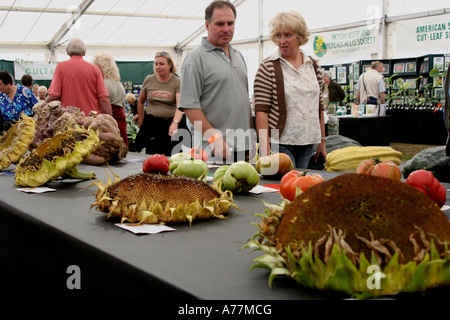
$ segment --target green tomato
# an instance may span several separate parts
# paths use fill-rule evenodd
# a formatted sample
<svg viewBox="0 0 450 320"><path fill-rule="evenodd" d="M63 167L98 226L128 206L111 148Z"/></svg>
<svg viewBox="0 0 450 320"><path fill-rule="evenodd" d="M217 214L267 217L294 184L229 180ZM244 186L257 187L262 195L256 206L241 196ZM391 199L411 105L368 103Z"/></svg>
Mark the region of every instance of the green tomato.
<svg viewBox="0 0 450 320"><path fill-rule="evenodd" d="M173 154L169 159L169 171L172 173L177 168L178 164L184 161L193 159L191 155L184 153Z"/></svg>
<svg viewBox="0 0 450 320"><path fill-rule="evenodd" d="M213 181L216 182L217 182L222 179L225 173L228 169L229 167L228 165L224 165L216 169L216 170L213 177Z"/></svg>
<svg viewBox="0 0 450 320"><path fill-rule="evenodd" d="M235 193L246 193L259 184L259 175L255 168L251 164L244 161L238 161L238 162L231 164L223 176L223 184L224 188L229 190Z"/></svg>
<svg viewBox="0 0 450 320"><path fill-rule="evenodd" d="M202 177L202 178L206 177L207 173L208 173L209 169L208 165L202 160L197 159L199 160L185 160L179 163L172 173L174 175L182 175L187 176L198 179L198 178Z"/></svg>
<svg viewBox="0 0 450 320"><path fill-rule="evenodd" d="M214 183L220 186L222 190L225 190L225 188L222 181L220 180L223 180L224 175L228 169L229 167L228 165L224 165L216 169L216 170L213 177L213 183Z"/></svg>

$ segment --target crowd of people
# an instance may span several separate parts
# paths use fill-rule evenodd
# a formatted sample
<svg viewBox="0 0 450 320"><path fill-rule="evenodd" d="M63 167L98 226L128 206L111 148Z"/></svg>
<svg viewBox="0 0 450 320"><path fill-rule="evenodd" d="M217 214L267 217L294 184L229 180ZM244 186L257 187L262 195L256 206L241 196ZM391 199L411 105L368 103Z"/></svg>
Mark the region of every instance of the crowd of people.
<svg viewBox="0 0 450 320"><path fill-rule="evenodd" d="M66 50L70 60L58 63L49 88L35 84L30 76L24 76L20 84L15 84L12 76L6 71L0 72L0 104L5 130L19 119L21 112L31 116L33 105L40 101L60 100L63 107L76 106L87 115L93 112L109 114L116 119L124 141L128 146L126 117L130 116L140 129L136 141L137 151L144 149L147 154L173 154L180 139L186 147L199 147L208 151L216 161L232 161L247 160L255 155L255 137L259 143L260 156L275 152L283 152L290 156L295 168L307 168L311 159L326 158L325 104L335 101L341 104L345 96L341 87L331 79L329 72L323 72L317 61L300 48L307 43L310 33L302 15L295 11L278 13L270 22L270 39L277 45L277 50L261 62L255 76L253 104L256 119L253 123L248 84L247 67L243 55L230 44L233 38L237 13L235 6L228 0L213 0L205 10L205 25L207 33L198 46L188 53L184 60L179 75L175 62L168 52L157 52L154 58L154 73L145 78L138 99L131 93L127 94L121 82L119 71L112 55L107 52L95 55L92 63L85 61L86 47L81 39L71 39ZM375 62L372 67L362 75L357 87L357 103L367 102L373 96L379 102L384 103L384 91L382 77L382 64ZM130 106L130 113L125 113L126 103Z"/></svg>
<svg viewBox="0 0 450 320"><path fill-rule="evenodd" d="M39 101L49 102L59 99L63 107L76 106L87 115L93 112L111 114L117 121L124 141L128 146L125 104L129 103L133 120L140 128L135 144L138 151L144 149L147 154L164 154L170 157L181 138L187 147L199 147L208 151L216 161L230 161L247 160L255 154L255 138L260 141L261 155L266 155L275 150L289 155L296 167L305 167L313 154L326 157L324 120L323 115L323 95L324 82L321 69L317 62L299 48L308 41L309 32L303 17L297 12L280 13L270 23L272 41L279 47L276 52L261 63L255 79L254 107L256 114L256 138L254 132L248 85L247 67L243 55L230 44L233 39L237 14L236 8L229 0L214 0L205 10L205 25L208 35L185 58L179 75L174 61L168 52L157 52L154 61L154 73L145 78L138 99L132 94L126 95L117 66L111 53L102 53L94 56L92 63L85 61L86 47L81 39L72 39L65 50L71 59L57 64L49 89L33 84L31 77L25 75L21 85L14 85L12 77L0 76L2 115L10 123L18 120L21 112L31 115L33 105ZM16 91L20 93L15 100Z"/></svg>

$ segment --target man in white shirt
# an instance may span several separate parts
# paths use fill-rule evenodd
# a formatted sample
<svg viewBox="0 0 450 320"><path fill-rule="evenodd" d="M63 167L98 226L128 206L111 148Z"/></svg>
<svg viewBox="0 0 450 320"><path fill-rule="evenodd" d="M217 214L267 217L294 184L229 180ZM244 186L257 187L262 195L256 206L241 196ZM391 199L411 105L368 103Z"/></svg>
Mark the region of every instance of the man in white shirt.
<svg viewBox="0 0 450 320"><path fill-rule="evenodd" d="M377 99L376 104L385 104L385 90L384 77L382 73L385 69L383 65L380 61L376 61L372 63L371 68L361 75L358 81L357 87L356 100L356 104L374 104L369 101L369 97L374 97Z"/></svg>

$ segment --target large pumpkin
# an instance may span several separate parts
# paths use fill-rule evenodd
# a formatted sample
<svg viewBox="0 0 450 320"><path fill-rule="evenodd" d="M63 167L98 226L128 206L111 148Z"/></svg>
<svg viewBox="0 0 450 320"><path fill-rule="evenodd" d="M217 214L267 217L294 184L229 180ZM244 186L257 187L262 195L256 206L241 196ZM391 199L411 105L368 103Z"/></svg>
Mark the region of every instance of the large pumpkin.
<svg viewBox="0 0 450 320"><path fill-rule="evenodd" d="M382 161L376 158L377 159L371 159L365 160L360 163L356 169L356 173L363 174L371 175L395 180L400 181L402 177L401 169L393 161L387 160Z"/></svg>
<svg viewBox="0 0 450 320"><path fill-rule="evenodd" d="M309 170L304 172L300 172L295 170L291 170L283 176L280 182L280 192L283 198L293 201L295 197L305 191L309 188L325 181L325 180L321 175L312 173L313 174L307 174Z"/></svg>

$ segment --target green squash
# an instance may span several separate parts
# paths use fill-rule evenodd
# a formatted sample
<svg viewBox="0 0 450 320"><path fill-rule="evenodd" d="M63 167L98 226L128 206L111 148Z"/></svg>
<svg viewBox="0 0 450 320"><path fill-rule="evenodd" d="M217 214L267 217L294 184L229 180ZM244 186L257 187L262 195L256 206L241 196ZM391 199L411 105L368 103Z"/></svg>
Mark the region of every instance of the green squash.
<svg viewBox="0 0 450 320"><path fill-rule="evenodd" d="M450 182L450 157L445 157L445 146L439 146L426 149L417 154L411 159L406 162L403 171L403 175L405 179L408 177L411 172L422 169L427 170L432 172L435 178L441 182Z"/></svg>
<svg viewBox="0 0 450 320"><path fill-rule="evenodd" d="M326 137L326 149L328 154L334 150L343 148L351 146L363 146L358 142L350 138L340 135L330 135Z"/></svg>

